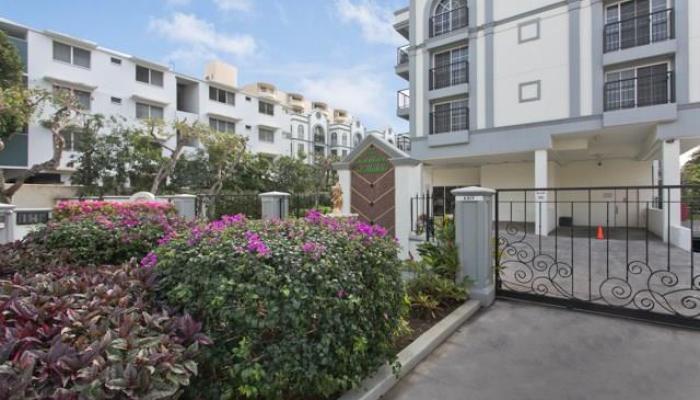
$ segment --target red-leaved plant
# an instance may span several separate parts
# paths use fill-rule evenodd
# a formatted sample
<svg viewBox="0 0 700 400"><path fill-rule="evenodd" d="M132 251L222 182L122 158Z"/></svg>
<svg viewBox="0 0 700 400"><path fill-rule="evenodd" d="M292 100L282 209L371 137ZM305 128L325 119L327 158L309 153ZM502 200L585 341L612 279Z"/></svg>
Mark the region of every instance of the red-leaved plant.
<svg viewBox="0 0 700 400"><path fill-rule="evenodd" d="M172 316L154 305L149 297L154 281L151 271L131 264L118 267L78 268L57 268L28 277L17 275L8 280L0 280L0 399L67 399L90 398L162 399L175 398L198 370L195 360L201 345L210 345L210 340L200 332L201 325L188 315Z"/></svg>

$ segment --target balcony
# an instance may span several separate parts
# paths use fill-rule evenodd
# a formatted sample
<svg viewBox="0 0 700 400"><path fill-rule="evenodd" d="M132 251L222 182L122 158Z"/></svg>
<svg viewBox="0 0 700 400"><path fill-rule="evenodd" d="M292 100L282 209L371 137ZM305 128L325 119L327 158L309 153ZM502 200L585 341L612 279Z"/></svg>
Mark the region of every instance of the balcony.
<svg viewBox="0 0 700 400"><path fill-rule="evenodd" d="M457 30L468 26L469 15L467 7L461 7L453 10L436 15L430 18L430 37L437 37Z"/></svg>
<svg viewBox="0 0 700 400"><path fill-rule="evenodd" d="M675 38L675 14L673 8L660 11L606 24L604 30L604 52L607 53L669 40Z"/></svg>
<svg viewBox="0 0 700 400"><path fill-rule="evenodd" d="M407 120L410 118L410 94L409 89L405 89L397 92L397 116L398 116Z"/></svg>
<svg viewBox="0 0 700 400"><path fill-rule="evenodd" d="M411 140L410 136L402 135L398 137L397 136L396 145L398 149L408 153L412 152L411 151Z"/></svg>
<svg viewBox="0 0 700 400"><path fill-rule="evenodd" d="M432 135L450 133L454 132L467 131L469 128L469 108L457 106L446 110L435 111L430 114L430 134Z"/></svg>
<svg viewBox="0 0 700 400"><path fill-rule="evenodd" d="M670 71L664 73L657 73L639 76L635 78L609 82L605 83L604 103L606 112L658 105L675 103L675 77L674 72Z"/></svg>
<svg viewBox="0 0 700 400"><path fill-rule="evenodd" d="M397 49L397 63L395 67L396 73L403 78L407 80L409 79L409 60L408 49L409 45L405 45Z"/></svg>
<svg viewBox="0 0 700 400"><path fill-rule="evenodd" d="M469 65L468 61L460 61L447 65L433 68L430 70L429 79L430 90L434 90L467 83L469 79Z"/></svg>
<svg viewBox="0 0 700 400"><path fill-rule="evenodd" d="M394 29L406 39L409 39L409 29L410 11L410 7L406 7L399 10L394 13Z"/></svg>

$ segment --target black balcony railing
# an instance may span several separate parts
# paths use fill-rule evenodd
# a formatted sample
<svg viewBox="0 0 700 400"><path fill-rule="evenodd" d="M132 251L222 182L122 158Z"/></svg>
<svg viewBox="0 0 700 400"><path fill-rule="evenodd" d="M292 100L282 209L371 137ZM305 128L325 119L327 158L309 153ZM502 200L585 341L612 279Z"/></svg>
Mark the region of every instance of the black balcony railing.
<svg viewBox="0 0 700 400"><path fill-rule="evenodd" d="M399 136L398 138L397 136L396 144L397 148L405 152L410 152L411 150L411 138L408 136Z"/></svg>
<svg viewBox="0 0 700 400"><path fill-rule="evenodd" d="M671 103L675 103L675 77L674 72L670 71L666 73L658 73L646 75L642 75L635 78L609 82L605 83L605 91L604 95L605 107L605 111L611 111Z"/></svg>
<svg viewBox="0 0 700 400"><path fill-rule="evenodd" d="M462 61L430 69L429 80L430 90L443 88L460 84L468 83L469 77L469 65L468 61Z"/></svg>
<svg viewBox="0 0 700 400"><path fill-rule="evenodd" d="M675 13L672 8L647 14L606 24L604 30L604 51L609 52L668 40L675 38Z"/></svg>
<svg viewBox="0 0 700 400"><path fill-rule="evenodd" d="M409 110L410 108L410 96L408 88L403 90L397 92L397 110L400 112L405 112Z"/></svg>
<svg viewBox="0 0 700 400"><path fill-rule="evenodd" d="M430 36L433 37L442 35L468 26L468 22L469 16L467 7L462 7L436 15L430 18Z"/></svg>
<svg viewBox="0 0 700 400"><path fill-rule="evenodd" d="M452 107L452 108L444 110L435 111L430 114L430 134L440 134L468 130L469 128L469 111L468 107Z"/></svg>
<svg viewBox="0 0 700 400"><path fill-rule="evenodd" d="M405 45L406 46L399 47L397 50L397 66L405 65L408 64L409 60L409 56L407 50L409 46Z"/></svg>

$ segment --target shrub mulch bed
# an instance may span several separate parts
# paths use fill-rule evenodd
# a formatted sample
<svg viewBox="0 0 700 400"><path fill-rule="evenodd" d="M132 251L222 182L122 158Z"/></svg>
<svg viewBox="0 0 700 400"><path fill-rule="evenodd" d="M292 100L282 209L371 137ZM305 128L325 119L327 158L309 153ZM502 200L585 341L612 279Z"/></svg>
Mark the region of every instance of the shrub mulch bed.
<svg viewBox="0 0 700 400"><path fill-rule="evenodd" d="M434 318L427 318L414 315L411 315L408 321L411 332L397 339L394 345L397 354L409 345L424 333L438 323L445 317L451 313L464 303L454 302L445 305L435 312Z"/></svg>

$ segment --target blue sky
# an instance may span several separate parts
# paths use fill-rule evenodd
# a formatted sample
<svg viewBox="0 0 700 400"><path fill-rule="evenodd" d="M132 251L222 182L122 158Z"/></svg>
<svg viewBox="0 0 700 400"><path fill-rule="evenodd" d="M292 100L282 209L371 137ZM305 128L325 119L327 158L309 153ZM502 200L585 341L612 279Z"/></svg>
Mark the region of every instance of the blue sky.
<svg viewBox="0 0 700 400"><path fill-rule="evenodd" d="M394 11L407 5L408 0L62 0L0 0L0 16L41 30L48 29L95 41L99 45L170 65L177 71L198 77L202 77L204 64L211 59L221 59L239 67L239 84L261 81L273 82L282 90L301 92L312 98L326 101L360 116L370 128L394 127L399 133L407 130L407 123L395 116L397 90L407 87L408 83L395 75L396 48L405 42L391 27Z"/></svg>

